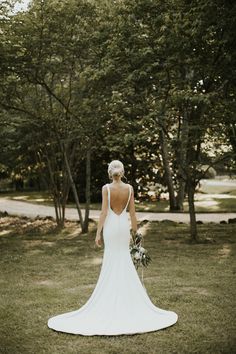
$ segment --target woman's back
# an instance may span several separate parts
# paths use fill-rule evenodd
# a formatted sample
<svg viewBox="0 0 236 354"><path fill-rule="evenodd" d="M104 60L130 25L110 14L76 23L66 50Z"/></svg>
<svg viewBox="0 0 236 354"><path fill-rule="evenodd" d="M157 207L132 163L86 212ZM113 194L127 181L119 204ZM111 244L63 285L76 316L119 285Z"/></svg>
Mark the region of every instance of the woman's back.
<svg viewBox="0 0 236 354"><path fill-rule="evenodd" d="M110 195L110 206L113 212L117 214L117 215L121 214L126 206L128 206L127 203L129 199L129 195L130 185L125 183L111 183L110 185L109 183Z"/></svg>

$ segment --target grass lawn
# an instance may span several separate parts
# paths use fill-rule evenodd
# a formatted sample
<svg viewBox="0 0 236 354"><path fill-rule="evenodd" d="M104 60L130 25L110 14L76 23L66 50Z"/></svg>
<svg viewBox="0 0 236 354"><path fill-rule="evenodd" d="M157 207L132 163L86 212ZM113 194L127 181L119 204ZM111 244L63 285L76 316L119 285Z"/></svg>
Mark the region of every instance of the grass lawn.
<svg viewBox="0 0 236 354"><path fill-rule="evenodd" d="M58 232L53 221L31 220L26 218L0 217L0 267L1 271L0 280L0 316L1 320L0 333L0 353L19 354L89 353L96 354L157 354L226 353L231 354L236 351L235 340L235 297L235 274L236 270L235 255L235 246L236 224L204 224L198 226L201 237L211 237L214 243L192 245L188 241L188 226L184 224L154 222L146 224L144 246L148 249L153 260L144 273L144 282L151 300L158 307L175 311L180 316L177 324L164 330L128 336L98 336L88 337L55 332L46 327L48 318L54 315L78 309L88 300L95 286L100 271L103 253L103 249L94 249L95 224L91 224L89 233L83 236L79 235L77 223L67 222L65 230Z"/></svg>

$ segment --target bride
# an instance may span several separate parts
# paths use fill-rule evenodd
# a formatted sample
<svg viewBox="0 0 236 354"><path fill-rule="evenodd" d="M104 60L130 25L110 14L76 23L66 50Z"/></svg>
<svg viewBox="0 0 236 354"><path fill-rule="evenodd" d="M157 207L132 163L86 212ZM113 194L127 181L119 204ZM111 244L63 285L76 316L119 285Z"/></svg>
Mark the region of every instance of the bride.
<svg viewBox="0 0 236 354"><path fill-rule="evenodd" d="M98 224L95 242L98 247L102 247L102 238L101 234L103 230L104 247L103 262L101 268L100 274L92 294L86 303L82 307L77 310L52 317L48 321L48 327L57 331L88 336L97 335L112 335L131 334L147 332L159 330L171 326L177 322L178 317L175 312L164 310L157 307L152 303L147 293L142 284L132 260L129 249L130 237L130 226L128 216L126 210L129 206L129 211L133 233L137 231L137 222L135 214L134 193L133 188L130 184L123 183L121 179L124 175L124 167L121 161L115 160L108 165L108 173L112 182L103 186L102 191L102 208Z"/></svg>

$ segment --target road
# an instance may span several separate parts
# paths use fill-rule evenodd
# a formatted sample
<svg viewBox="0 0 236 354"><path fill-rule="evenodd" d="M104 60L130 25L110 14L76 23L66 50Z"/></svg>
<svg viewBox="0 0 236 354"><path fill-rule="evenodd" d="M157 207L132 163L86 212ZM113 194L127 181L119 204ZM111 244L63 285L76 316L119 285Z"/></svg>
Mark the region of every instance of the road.
<svg viewBox="0 0 236 354"><path fill-rule="evenodd" d="M50 216L55 218L55 214L54 207L20 201L11 200L7 198L0 198L0 211L4 212L5 211L10 214L15 215L20 215L30 217L34 217L39 216L43 217ZM159 221L167 219L179 222L189 223L189 214L185 213L171 213L167 212L163 213L143 212L137 212L137 217L139 221L145 220L154 221ZM229 218L236 218L236 213L197 213L196 216L197 220L204 222L213 222L228 221ZM66 218L70 220L78 220L78 216L76 208L66 208ZM90 218L97 220L99 216L100 210L90 210ZM84 210L81 211L84 213Z"/></svg>

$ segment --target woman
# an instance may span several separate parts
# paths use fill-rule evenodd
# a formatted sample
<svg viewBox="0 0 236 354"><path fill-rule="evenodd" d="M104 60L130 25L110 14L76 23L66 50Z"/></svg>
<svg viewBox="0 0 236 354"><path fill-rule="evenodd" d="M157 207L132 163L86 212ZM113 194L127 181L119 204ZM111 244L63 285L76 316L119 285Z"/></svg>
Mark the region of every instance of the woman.
<svg viewBox="0 0 236 354"><path fill-rule="evenodd" d="M135 214L134 195L133 189L131 185L123 183L121 179L124 175L124 166L119 160L113 160L108 167L108 174L113 182L102 187L102 208L98 224L95 242L99 248L102 244L102 238L101 233L103 229L104 249L103 262L97 283L91 296L87 302L78 310L53 317L48 322L48 326L55 330L69 333L85 335L113 335L130 334L148 332L158 330L172 325L176 322L178 317L175 312L163 310L157 307L152 303L145 290L140 280L132 260L129 249L130 237L130 227L128 217L126 210L129 206L129 211L133 233L137 231L137 222Z"/></svg>

